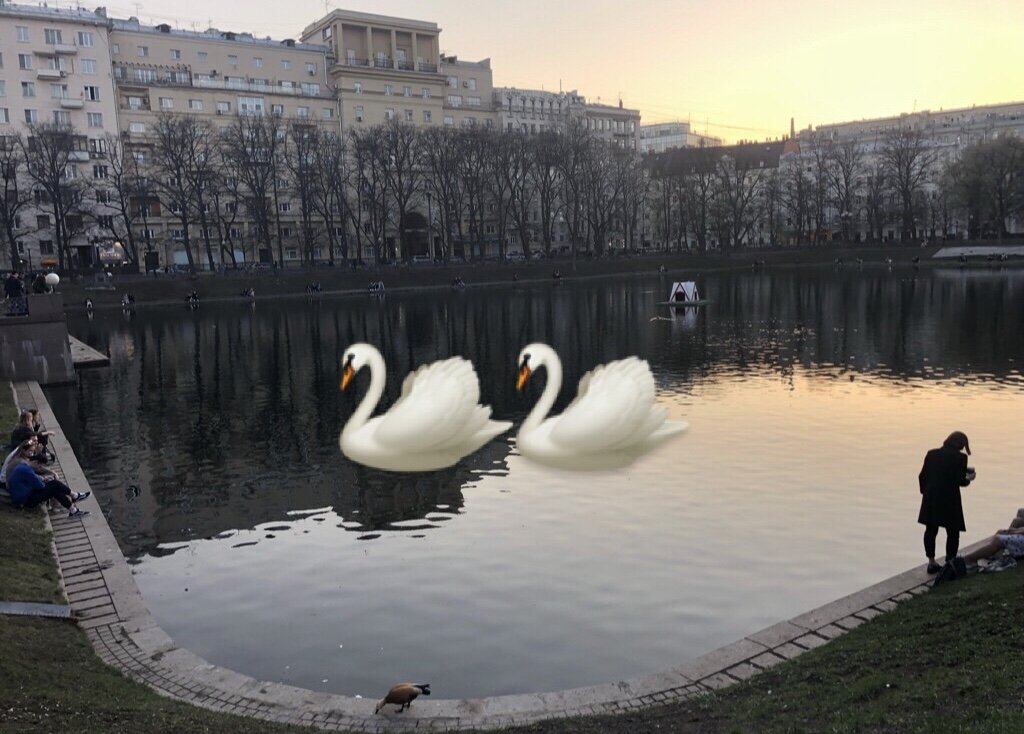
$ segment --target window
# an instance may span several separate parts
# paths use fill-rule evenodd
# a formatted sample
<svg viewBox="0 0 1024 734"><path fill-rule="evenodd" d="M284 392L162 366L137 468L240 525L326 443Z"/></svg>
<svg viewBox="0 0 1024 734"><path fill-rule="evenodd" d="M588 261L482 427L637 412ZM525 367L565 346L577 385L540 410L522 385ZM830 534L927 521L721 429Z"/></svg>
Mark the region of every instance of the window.
<svg viewBox="0 0 1024 734"><path fill-rule="evenodd" d="M451 116L444 116L443 121L445 126L450 126L454 125L454 118Z"/></svg>
<svg viewBox="0 0 1024 734"><path fill-rule="evenodd" d="M297 248L285 248L285 254L287 259L297 259L298 255Z"/></svg>
<svg viewBox="0 0 1024 734"><path fill-rule="evenodd" d="M481 107L481 98L477 96L468 96L466 99L468 106L475 107Z"/></svg>
<svg viewBox="0 0 1024 734"><path fill-rule="evenodd" d="M202 100L198 99L189 99L189 109L195 111L203 111L203 104Z"/></svg>
<svg viewBox="0 0 1024 734"><path fill-rule="evenodd" d="M50 240L41 240L39 243L39 249L40 255L53 255L54 251L53 242Z"/></svg>
<svg viewBox="0 0 1024 734"><path fill-rule="evenodd" d="M311 96L319 96L320 90L319 84L313 83L302 83L302 90L304 95Z"/></svg>
<svg viewBox="0 0 1024 734"><path fill-rule="evenodd" d="M448 88L458 88L458 81L457 77L449 76L446 81Z"/></svg>
<svg viewBox="0 0 1024 734"><path fill-rule="evenodd" d="M62 44L61 31L57 29L44 29L44 42L48 45Z"/></svg>
<svg viewBox="0 0 1024 734"><path fill-rule="evenodd" d="M9 112L8 108L0 108L0 124L6 124L10 122Z"/></svg>
<svg viewBox="0 0 1024 734"><path fill-rule="evenodd" d="M421 91L422 98L427 99L431 98L431 92L430 88L422 88Z"/></svg>
<svg viewBox="0 0 1024 734"><path fill-rule="evenodd" d="M89 101L100 101L100 88L97 86L90 86L86 85L88 86L84 86L84 98Z"/></svg>
<svg viewBox="0 0 1024 734"><path fill-rule="evenodd" d="M0 69L3 69L3 55L1 51L0 54Z"/></svg>
<svg viewBox="0 0 1024 734"><path fill-rule="evenodd" d="M142 57L148 57L149 53L149 49L148 46L137 46L136 51L137 56Z"/></svg>
<svg viewBox="0 0 1024 734"><path fill-rule="evenodd" d="M238 56L234 54L228 54L227 59L228 63L234 67L237 67L238 63Z"/></svg>
<svg viewBox="0 0 1024 734"><path fill-rule="evenodd" d="M113 228L113 215L98 215L97 220L100 226L109 230ZM96 197L98 203L109 203L109 193L105 190L97 190Z"/></svg>
<svg viewBox="0 0 1024 734"><path fill-rule="evenodd" d="M410 122L414 120L413 110L407 109L404 112L404 117L405 121Z"/></svg>
<svg viewBox="0 0 1024 734"><path fill-rule="evenodd" d="M80 63L80 69L82 74L89 75L93 75L97 74L97 63L95 59L85 59L83 58Z"/></svg>
<svg viewBox="0 0 1024 734"><path fill-rule="evenodd" d="M468 117L463 120L463 125L467 127L474 127L476 123L476 118L472 117Z"/></svg>
<svg viewBox="0 0 1024 734"><path fill-rule="evenodd" d="M92 172L93 174L93 179L98 180L109 178L108 177L109 170L107 166L98 164L93 166Z"/></svg>
<svg viewBox="0 0 1024 734"><path fill-rule="evenodd" d="M98 155L106 153L106 140L102 139L94 139L89 139L89 149L91 153Z"/></svg>
<svg viewBox="0 0 1024 734"><path fill-rule="evenodd" d="M180 49L170 49L170 58L173 60L180 60L182 57Z"/></svg>
<svg viewBox="0 0 1024 734"><path fill-rule="evenodd" d="M393 86L387 83L384 87L384 95L389 96L393 94Z"/></svg>
<svg viewBox="0 0 1024 734"><path fill-rule="evenodd" d="M355 95L356 94L361 94L362 92L362 83L360 82L354 82L354 87L353 87Z"/></svg>
<svg viewBox="0 0 1024 734"><path fill-rule="evenodd" d="M143 100L141 97L133 96L128 96L127 98L128 108L132 110L138 110L142 109L143 105Z"/></svg>
<svg viewBox="0 0 1024 734"><path fill-rule="evenodd" d="M81 31L77 33L78 41L78 45L81 47L94 47L94 34L91 32Z"/></svg>
<svg viewBox="0 0 1024 734"><path fill-rule="evenodd" d="M250 80L252 85L259 87L264 87L269 84L269 80L261 78L254 78Z"/></svg>
<svg viewBox="0 0 1024 734"><path fill-rule="evenodd" d="M172 109L174 106L172 98L164 97L159 97L159 105L161 109Z"/></svg>
<svg viewBox="0 0 1024 734"><path fill-rule="evenodd" d="M156 72L152 69L143 69L137 68L134 70L135 74L135 80L142 83L152 83L156 81Z"/></svg>
<svg viewBox="0 0 1024 734"><path fill-rule="evenodd" d="M264 98L260 97L248 97L240 96L238 99L238 105L239 113L245 115L261 115L265 112Z"/></svg>
<svg viewBox="0 0 1024 734"><path fill-rule="evenodd" d="M281 234L282 232L282 237L291 237L292 235L292 231L290 227L282 227Z"/></svg>
<svg viewBox="0 0 1024 734"><path fill-rule="evenodd" d="M306 62L304 66L307 73L311 75L316 73L316 64L312 62Z"/></svg>
<svg viewBox="0 0 1024 734"><path fill-rule="evenodd" d="M287 213L291 211L291 204L287 202L283 202L279 204L279 211L282 213Z"/></svg>
<svg viewBox="0 0 1024 734"><path fill-rule="evenodd" d="M296 113L297 117L304 118L309 118L309 106L301 106L296 108Z"/></svg>
<svg viewBox="0 0 1024 734"><path fill-rule="evenodd" d="M63 110L57 110L53 112L54 124L58 126L71 126L71 116L69 111Z"/></svg>
<svg viewBox="0 0 1024 734"><path fill-rule="evenodd" d="M19 69L24 70L29 70L33 69L32 62L32 56L29 54L18 54L18 63Z"/></svg>
<svg viewBox="0 0 1024 734"><path fill-rule="evenodd" d="M216 104L216 110L218 114L225 114L230 112L230 102L222 101L218 101Z"/></svg>
<svg viewBox="0 0 1024 734"><path fill-rule="evenodd" d="M432 119L431 110L423 110L423 123L431 123Z"/></svg>
<svg viewBox="0 0 1024 734"><path fill-rule="evenodd" d="M35 97L35 84L32 82L21 82L22 96L27 98L31 97Z"/></svg>
<svg viewBox="0 0 1024 734"><path fill-rule="evenodd" d="M6 96L5 82L4 80L0 80L0 97L2 97Z"/></svg>
<svg viewBox="0 0 1024 734"><path fill-rule="evenodd" d="M291 61L286 59L280 61L280 68L287 71L291 69Z"/></svg>
<svg viewBox="0 0 1024 734"><path fill-rule="evenodd" d="M145 127L143 123L139 122L129 122L129 133L145 133Z"/></svg>
<svg viewBox="0 0 1024 734"><path fill-rule="evenodd" d="M284 111L283 109L283 105L279 104L273 104L271 108L271 113L276 116L282 116Z"/></svg>
<svg viewBox="0 0 1024 734"><path fill-rule="evenodd" d="M237 89L244 89L245 80L243 77L231 76L226 76L226 84L228 88Z"/></svg>
<svg viewBox="0 0 1024 734"><path fill-rule="evenodd" d="M411 87L407 86L403 86L403 96L408 97L412 96L411 95Z"/></svg>
<svg viewBox="0 0 1024 734"><path fill-rule="evenodd" d="M466 87L474 92L477 88L477 80L474 78L470 78L466 80Z"/></svg>
<svg viewBox="0 0 1024 734"><path fill-rule="evenodd" d="M355 118L357 122L364 122L364 106L355 106Z"/></svg>
<svg viewBox="0 0 1024 734"><path fill-rule="evenodd" d="M390 121L394 119L395 113L394 108L385 108L385 119Z"/></svg>
<svg viewBox="0 0 1024 734"><path fill-rule="evenodd" d="M461 95L447 95L447 102L448 106L457 108L462 106L462 99Z"/></svg>
<svg viewBox="0 0 1024 734"><path fill-rule="evenodd" d="M333 30L331 26L326 26L322 31L322 40L327 40L331 38L333 34Z"/></svg>
<svg viewBox="0 0 1024 734"><path fill-rule="evenodd" d="M295 85L294 81L284 80L280 80L280 86L284 89L289 92L294 89Z"/></svg>
<svg viewBox="0 0 1024 734"><path fill-rule="evenodd" d="M111 49L112 54L116 55L120 55L120 51L119 44L114 42L111 46L112 51Z"/></svg>
<svg viewBox="0 0 1024 734"><path fill-rule="evenodd" d="M322 110L322 119L333 119L334 115L334 109L329 107L323 107Z"/></svg>
<svg viewBox="0 0 1024 734"><path fill-rule="evenodd" d="M29 31L28 27L24 26L16 26L16 37L18 42L29 42Z"/></svg>
<svg viewBox="0 0 1024 734"><path fill-rule="evenodd" d="M203 61L204 62L208 60L208 52L204 51L198 51L197 53L197 57L199 61Z"/></svg>

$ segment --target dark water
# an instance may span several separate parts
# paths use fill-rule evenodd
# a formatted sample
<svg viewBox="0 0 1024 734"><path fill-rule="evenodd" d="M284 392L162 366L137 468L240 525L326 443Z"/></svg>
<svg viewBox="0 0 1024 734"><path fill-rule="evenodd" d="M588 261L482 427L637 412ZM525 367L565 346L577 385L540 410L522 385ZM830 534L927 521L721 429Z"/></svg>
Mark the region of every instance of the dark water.
<svg viewBox="0 0 1024 734"><path fill-rule="evenodd" d="M428 679L442 698L556 689L605 682L671 667L726 642L903 570L921 558L916 477L924 452L955 428L969 433L980 478L965 494L969 541L1003 526L1021 504L1020 416L1024 414L1024 273L863 269L726 274L697 279L713 305L673 316L653 304L667 296L669 281L655 276L494 290L303 300L149 309L70 317L70 332L111 356L111 367L82 372L79 386L46 390L154 613L175 640L210 660L258 677L352 695L375 696L398 679ZM402 376L422 363L458 354L474 361L483 398L500 418L521 422L544 387L541 375L521 395L514 390L517 351L534 340L549 342L562 356L566 380L555 412L569 403L580 375L595 364L634 354L649 360L670 417L691 421L691 431L624 472L579 475L536 468L516 455L513 435L503 436L453 469L424 475L398 475L364 469L341 456L337 436L367 387L363 374L344 395L337 388L342 350L356 340L377 344L389 365L384 408L397 397Z"/></svg>

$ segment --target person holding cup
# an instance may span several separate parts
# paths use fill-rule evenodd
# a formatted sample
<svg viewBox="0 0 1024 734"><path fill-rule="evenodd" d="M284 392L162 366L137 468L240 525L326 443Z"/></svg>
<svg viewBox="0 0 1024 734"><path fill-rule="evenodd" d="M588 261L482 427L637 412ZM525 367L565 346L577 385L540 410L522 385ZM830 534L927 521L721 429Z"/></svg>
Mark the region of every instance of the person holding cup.
<svg viewBox="0 0 1024 734"><path fill-rule="evenodd" d="M929 574L938 573L942 568L935 560L935 547L939 527L946 529L946 559L951 560L957 556L960 533L966 531L960 489L967 486L976 478L976 471L967 465L967 457L971 454L968 438L963 432L955 431L948 436L940 447L927 452L919 477L919 486L922 497L918 523L925 525L924 544L928 565L927 570Z"/></svg>

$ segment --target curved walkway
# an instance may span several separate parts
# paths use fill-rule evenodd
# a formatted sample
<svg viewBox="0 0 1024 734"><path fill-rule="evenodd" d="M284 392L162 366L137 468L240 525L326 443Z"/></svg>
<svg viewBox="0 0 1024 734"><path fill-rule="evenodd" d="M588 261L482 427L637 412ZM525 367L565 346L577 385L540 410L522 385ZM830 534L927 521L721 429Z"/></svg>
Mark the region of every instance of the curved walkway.
<svg viewBox="0 0 1024 734"><path fill-rule="evenodd" d="M819 646L927 589L924 567L913 569L856 593L750 635L668 671L604 685L555 692L457 700L419 699L406 713L373 715L375 701L311 691L277 683L263 682L210 663L175 644L149 612L116 541L97 504L84 520L52 519L55 546L65 591L74 615L100 657L108 664L164 695L215 710L292 724L309 725L331 730L370 732L399 731L441 731L500 728L549 718L610 713L682 700L715 689L726 687ZM69 485L81 491L89 487L85 476L37 382L17 382L14 387L20 408L38 407L47 428L56 432L50 443L57 455L57 468Z"/></svg>

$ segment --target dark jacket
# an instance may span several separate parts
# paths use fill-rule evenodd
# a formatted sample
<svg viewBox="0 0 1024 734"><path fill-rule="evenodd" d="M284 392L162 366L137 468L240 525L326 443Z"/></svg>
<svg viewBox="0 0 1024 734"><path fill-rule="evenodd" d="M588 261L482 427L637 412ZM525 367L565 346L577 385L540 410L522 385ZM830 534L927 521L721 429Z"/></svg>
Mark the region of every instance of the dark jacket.
<svg viewBox="0 0 1024 734"><path fill-rule="evenodd" d="M11 435L10 442L11 447L14 448L21 444L24 441L36 435L36 431L30 427L19 423L13 430Z"/></svg>
<svg viewBox="0 0 1024 734"><path fill-rule="evenodd" d="M968 457L954 448L942 447L928 451L919 478L919 483L922 499L918 522L927 525L931 525L962 532L966 530L962 506L960 487L968 486L970 482L966 475Z"/></svg>

